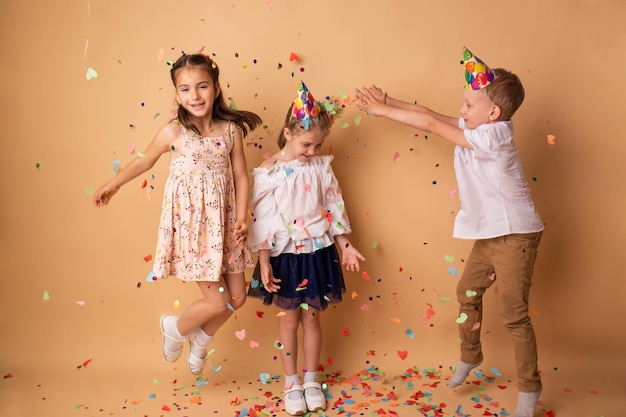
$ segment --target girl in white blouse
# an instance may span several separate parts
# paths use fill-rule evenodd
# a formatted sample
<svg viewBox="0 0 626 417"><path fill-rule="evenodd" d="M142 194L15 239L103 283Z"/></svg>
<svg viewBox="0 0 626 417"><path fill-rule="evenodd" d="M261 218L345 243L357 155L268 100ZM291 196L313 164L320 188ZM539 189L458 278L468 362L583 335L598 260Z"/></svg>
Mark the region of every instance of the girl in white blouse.
<svg viewBox="0 0 626 417"><path fill-rule="evenodd" d="M259 258L249 289L249 296L262 298L265 304L275 304L283 313L280 318L279 331L280 354L285 374L284 402L286 411L293 416L325 409L326 400L317 376L321 346L320 312L330 304L340 302L345 288L341 265L350 271L360 271L359 261L365 260L359 251L353 247L346 236L351 230L340 187L331 167L332 156L317 156L333 122L334 107L327 102L316 102L302 82L296 99L290 107L278 143L281 150L263 162L261 166L253 170L254 184L252 199L252 220L248 240L251 251L258 252ZM301 323L303 327L302 340L305 366L304 383L301 385L297 370L298 330ZM341 248L341 260L334 243Z"/></svg>

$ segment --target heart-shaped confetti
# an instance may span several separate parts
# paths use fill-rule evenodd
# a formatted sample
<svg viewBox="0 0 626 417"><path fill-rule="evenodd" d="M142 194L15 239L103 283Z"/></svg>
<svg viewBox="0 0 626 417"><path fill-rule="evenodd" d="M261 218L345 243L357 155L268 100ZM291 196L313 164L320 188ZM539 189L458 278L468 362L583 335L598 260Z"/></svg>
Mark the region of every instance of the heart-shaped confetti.
<svg viewBox="0 0 626 417"><path fill-rule="evenodd" d="M472 290L466 290L466 296L469 297L473 297L477 295L477 292Z"/></svg>
<svg viewBox="0 0 626 417"><path fill-rule="evenodd" d="M97 78L98 76L98 74L94 68L89 67L86 72L86 78L87 80L91 80Z"/></svg>
<svg viewBox="0 0 626 417"><path fill-rule="evenodd" d="M246 335L246 330L244 329L242 329L237 331L236 330L235 334L238 339L242 341L245 339Z"/></svg>
<svg viewBox="0 0 626 417"><path fill-rule="evenodd" d="M459 317L459 318L456 319L456 322L460 324L465 323L468 317L466 313L461 313Z"/></svg>
<svg viewBox="0 0 626 417"><path fill-rule="evenodd" d="M270 378L270 375L267 373L261 373L260 376L260 380L263 385L267 384Z"/></svg>
<svg viewBox="0 0 626 417"><path fill-rule="evenodd" d="M405 350L398 350L397 353L399 357L403 360L405 360L407 358L408 354L409 353Z"/></svg>

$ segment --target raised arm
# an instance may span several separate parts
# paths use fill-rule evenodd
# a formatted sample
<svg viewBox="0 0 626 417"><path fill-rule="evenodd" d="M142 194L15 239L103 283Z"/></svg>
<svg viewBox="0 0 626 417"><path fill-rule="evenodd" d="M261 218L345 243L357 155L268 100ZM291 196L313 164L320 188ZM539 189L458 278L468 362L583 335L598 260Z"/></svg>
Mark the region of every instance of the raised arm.
<svg viewBox="0 0 626 417"><path fill-rule="evenodd" d="M93 198L94 205L100 207L108 204L113 196L119 191L120 187L153 167L156 162L162 154L169 151L172 144L180 132L175 122L171 122L160 130L148 146L141 157L138 156L121 169L114 177L96 191Z"/></svg>
<svg viewBox="0 0 626 417"><path fill-rule="evenodd" d="M435 112L427 107L420 105L406 102L390 97L379 88L375 86L356 89L357 107L371 115L385 117L391 120L434 134L454 144L469 148L472 148L471 144L466 139L462 129L458 128L458 118Z"/></svg>

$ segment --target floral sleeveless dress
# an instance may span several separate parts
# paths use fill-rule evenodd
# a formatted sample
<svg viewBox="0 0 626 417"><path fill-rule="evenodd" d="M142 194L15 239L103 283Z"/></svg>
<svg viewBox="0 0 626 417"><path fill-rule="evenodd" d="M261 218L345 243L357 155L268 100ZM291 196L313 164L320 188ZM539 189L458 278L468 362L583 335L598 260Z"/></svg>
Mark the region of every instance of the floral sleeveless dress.
<svg viewBox="0 0 626 417"><path fill-rule="evenodd" d="M183 137L183 145L179 155L172 154L170 162L170 172L165 186L153 272L158 279L173 276L185 281L219 281L221 274L240 273L247 267L253 267L254 263L248 250L236 248L234 234L234 227L236 220L235 191L230 165L230 153L234 145L236 124L229 122L222 136L216 137L202 137L188 130L179 124Z"/></svg>

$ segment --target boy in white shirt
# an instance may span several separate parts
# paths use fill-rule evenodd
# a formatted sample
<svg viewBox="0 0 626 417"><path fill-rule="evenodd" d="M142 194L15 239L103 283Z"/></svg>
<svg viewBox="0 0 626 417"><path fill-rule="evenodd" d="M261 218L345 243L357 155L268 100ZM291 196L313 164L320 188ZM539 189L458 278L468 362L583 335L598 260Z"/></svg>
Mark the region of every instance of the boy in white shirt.
<svg viewBox="0 0 626 417"><path fill-rule="evenodd" d="M524 100L524 89L517 75L500 68L492 70L466 48L463 52L466 84L460 118L439 114L424 106L409 103L390 97L377 86L356 89L357 106L371 115L380 116L432 133L455 144L454 163L462 209L456 216L453 237L476 240L457 286L457 296L460 306L460 318L465 320L459 326L461 345L461 359L448 385L454 387L462 385L471 370L479 366L483 360L480 338L480 325L482 318L482 295L498 279L499 315L513 338L518 378L518 403L513 417L532 417L542 389L540 376L538 372L536 339L529 314L528 298L534 264L543 230L543 224L535 209L516 145L513 139L513 127L511 118Z"/></svg>

